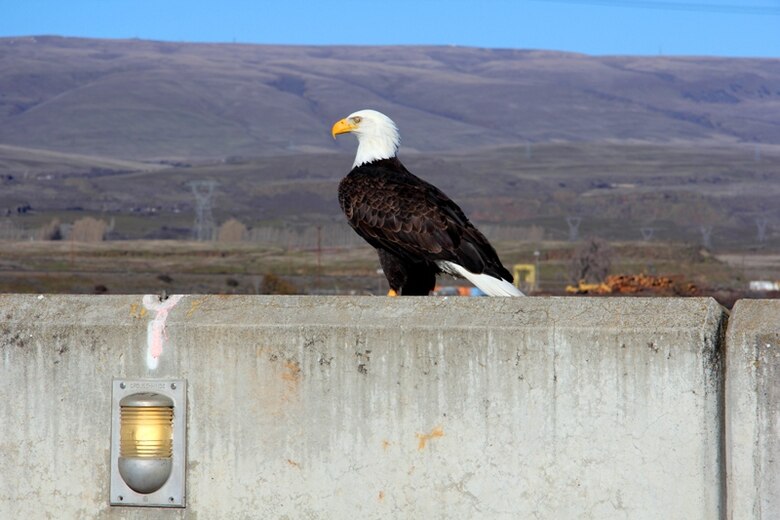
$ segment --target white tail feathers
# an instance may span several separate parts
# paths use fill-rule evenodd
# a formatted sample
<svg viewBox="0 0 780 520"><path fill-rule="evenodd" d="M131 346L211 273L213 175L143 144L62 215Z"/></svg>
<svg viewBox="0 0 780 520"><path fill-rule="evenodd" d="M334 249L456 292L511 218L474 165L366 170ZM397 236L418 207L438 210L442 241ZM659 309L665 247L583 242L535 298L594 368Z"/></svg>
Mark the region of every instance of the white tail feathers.
<svg viewBox="0 0 780 520"><path fill-rule="evenodd" d="M465 278L489 296L506 296L510 297L525 296L522 292L509 282L505 280L497 278L487 274L476 274L469 271L460 265L447 261L441 261L436 263L442 271L457 277Z"/></svg>

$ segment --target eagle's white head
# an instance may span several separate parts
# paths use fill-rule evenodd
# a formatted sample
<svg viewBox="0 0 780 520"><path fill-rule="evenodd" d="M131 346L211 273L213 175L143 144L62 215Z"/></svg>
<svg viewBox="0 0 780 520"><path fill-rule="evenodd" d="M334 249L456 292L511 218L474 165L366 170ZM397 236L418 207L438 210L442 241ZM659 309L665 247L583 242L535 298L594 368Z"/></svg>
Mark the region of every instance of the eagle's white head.
<svg viewBox="0 0 780 520"><path fill-rule="evenodd" d="M334 138L339 134L350 132L356 135L359 144L354 163L353 168L376 160L392 158L396 155L400 142L400 135L395 124L389 117L375 110L365 109L353 113L333 125L332 134Z"/></svg>

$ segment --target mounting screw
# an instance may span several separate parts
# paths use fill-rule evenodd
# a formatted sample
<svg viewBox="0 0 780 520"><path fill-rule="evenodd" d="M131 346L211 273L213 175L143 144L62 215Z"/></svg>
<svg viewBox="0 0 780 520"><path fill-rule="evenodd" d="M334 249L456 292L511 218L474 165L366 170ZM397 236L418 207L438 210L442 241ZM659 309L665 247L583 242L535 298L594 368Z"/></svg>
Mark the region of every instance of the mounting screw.
<svg viewBox="0 0 780 520"><path fill-rule="evenodd" d="M169 502L173 503L175 499L173 498L175 497L169 497Z"/></svg>
<svg viewBox="0 0 780 520"><path fill-rule="evenodd" d="M121 496L118 496L119 501L123 501L123 496L119 495Z"/></svg>
<svg viewBox="0 0 780 520"><path fill-rule="evenodd" d="M171 383L170 388L171 386L171 389L175 390L177 388L175 383Z"/></svg>
<svg viewBox="0 0 780 520"><path fill-rule="evenodd" d="M121 381L119 385L121 389L125 389L126 387L125 383ZM121 496L120 499L121 501Z"/></svg>

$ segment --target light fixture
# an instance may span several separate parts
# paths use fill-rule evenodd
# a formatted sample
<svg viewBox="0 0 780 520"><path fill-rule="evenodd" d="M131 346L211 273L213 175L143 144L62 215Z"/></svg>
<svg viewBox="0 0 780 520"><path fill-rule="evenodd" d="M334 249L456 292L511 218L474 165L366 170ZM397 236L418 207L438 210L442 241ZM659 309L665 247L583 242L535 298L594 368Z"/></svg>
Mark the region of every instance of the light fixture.
<svg viewBox="0 0 780 520"><path fill-rule="evenodd" d="M154 506L159 507L184 507L185 464L186 440L185 436L186 412L186 381L180 380L118 380L113 381L110 504L116 505Z"/></svg>

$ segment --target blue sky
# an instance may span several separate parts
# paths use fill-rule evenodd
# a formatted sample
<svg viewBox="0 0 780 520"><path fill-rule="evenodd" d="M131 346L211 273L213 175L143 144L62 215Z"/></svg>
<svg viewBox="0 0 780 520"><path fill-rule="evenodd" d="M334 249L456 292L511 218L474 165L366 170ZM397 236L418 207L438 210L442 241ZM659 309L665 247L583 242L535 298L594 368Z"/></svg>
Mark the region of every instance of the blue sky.
<svg viewBox="0 0 780 520"><path fill-rule="evenodd" d="M181 41L293 44L354 44L358 45L425 44L566 50L591 54L696 55L780 57L780 0L394 0L278 0L0 0L0 36L44 34L106 38L134 38Z"/></svg>

